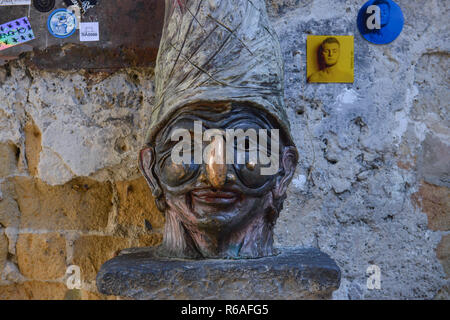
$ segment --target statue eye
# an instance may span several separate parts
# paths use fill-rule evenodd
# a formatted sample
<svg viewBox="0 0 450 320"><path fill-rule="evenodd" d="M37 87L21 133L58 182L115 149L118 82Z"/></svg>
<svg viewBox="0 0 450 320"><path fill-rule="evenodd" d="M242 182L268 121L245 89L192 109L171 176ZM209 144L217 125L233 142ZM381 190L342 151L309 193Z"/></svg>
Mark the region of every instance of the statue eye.
<svg viewBox="0 0 450 320"><path fill-rule="evenodd" d="M246 186L253 189L261 187L268 181L272 178L272 176L266 175L261 175L260 171L261 169L261 164L257 163L247 163L245 164L236 164L234 165L236 173L242 183Z"/></svg>
<svg viewBox="0 0 450 320"><path fill-rule="evenodd" d="M183 184L191 179L196 176L199 168L199 165L191 163L187 164L183 163L181 164L177 164L172 161L170 155L162 161L161 167L160 165L161 171L161 175L163 182L164 182L171 187L179 186Z"/></svg>
<svg viewBox="0 0 450 320"><path fill-rule="evenodd" d="M252 152L257 152L258 150L258 141L249 137L245 137L245 141L244 139L237 141L239 140L235 140L234 142L234 146L235 150L237 153L242 152L247 152L245 153Z"/></svg>

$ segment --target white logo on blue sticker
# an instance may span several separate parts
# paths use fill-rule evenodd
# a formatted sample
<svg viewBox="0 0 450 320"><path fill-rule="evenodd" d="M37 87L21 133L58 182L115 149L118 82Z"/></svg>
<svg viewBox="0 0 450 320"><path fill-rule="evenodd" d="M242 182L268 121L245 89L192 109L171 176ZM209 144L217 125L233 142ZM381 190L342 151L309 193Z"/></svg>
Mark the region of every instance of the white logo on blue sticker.
<svg viewBox="0 0 450 320"><path fill-rule="evenodd" d="M69 37L76 31L77 25L77 20L75 15L71 11L64 9L57 9L51 13L48 19L47 24L49 32L54 36L58 38L65 38Z"/></svg>
<svg viewBox="0 0 450 320"><path fill-rule="evenodd" d="M368 0L359 11L357 22L358 28L362 36L369 42L377 44L388 44L395 40L400 34L404 25L404 17L401 9L393 0Z"/></svg>

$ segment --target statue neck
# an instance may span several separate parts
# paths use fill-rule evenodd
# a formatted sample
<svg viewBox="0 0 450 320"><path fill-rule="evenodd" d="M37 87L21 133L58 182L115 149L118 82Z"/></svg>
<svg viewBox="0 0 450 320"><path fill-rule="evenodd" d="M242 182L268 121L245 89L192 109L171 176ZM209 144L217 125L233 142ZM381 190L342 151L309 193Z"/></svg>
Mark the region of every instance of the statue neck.
<svg viewBox="0 0 450 320"><path fill-rule="evenodd" d="M272 224L266 220L268 210L272 210L271 207L264 206L263 211L255 216L255 218L239 229L231 231L227 234L214 234L191 228L185 226L179 218L180 214L173 208L169 206L166 211L166 219L163 244L161 249L168 255L183 258L254 258L273 255L273 234L274 220Z"/></svg>

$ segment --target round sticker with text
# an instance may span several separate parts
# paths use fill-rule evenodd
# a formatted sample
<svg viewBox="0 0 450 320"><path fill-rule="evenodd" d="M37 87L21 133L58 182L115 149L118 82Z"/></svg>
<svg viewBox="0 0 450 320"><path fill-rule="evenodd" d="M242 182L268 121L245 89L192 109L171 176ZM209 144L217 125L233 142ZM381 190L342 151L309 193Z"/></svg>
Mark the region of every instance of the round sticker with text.
<svg viewBox="0 0 450 320"><path fill-rule="evenodd" d="M376 44L388 44L395 40L400 34L404 25L404 17L401 9L393 0L368 0L359 11L357 24L360 32L363 37L370 42Z"/></svg>

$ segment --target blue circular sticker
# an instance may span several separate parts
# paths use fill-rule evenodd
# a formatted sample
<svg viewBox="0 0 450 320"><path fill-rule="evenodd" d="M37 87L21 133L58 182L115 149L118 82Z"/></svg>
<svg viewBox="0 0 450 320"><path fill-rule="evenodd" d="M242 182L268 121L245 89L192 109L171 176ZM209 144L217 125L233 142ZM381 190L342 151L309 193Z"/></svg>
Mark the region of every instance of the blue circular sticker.
<svg viewBox="0 0 450 320"><path fill-rule="evenodd" d="M72 35L76 30L77 26L77 22L76 17L71 11L64 9L57 9L51 13L48 19L47 24L49 32L54 36L58 38L66 38Z"/></svg>
<svg viewBox="0 0 450 320"><path fill-rule="evenodd" d="M400 34L404 25L404 17L401 9L393 0L368 0L359 11L357 22L358 28L362 36L369 42L377 44L387 44L395 40Z"/></svg>

